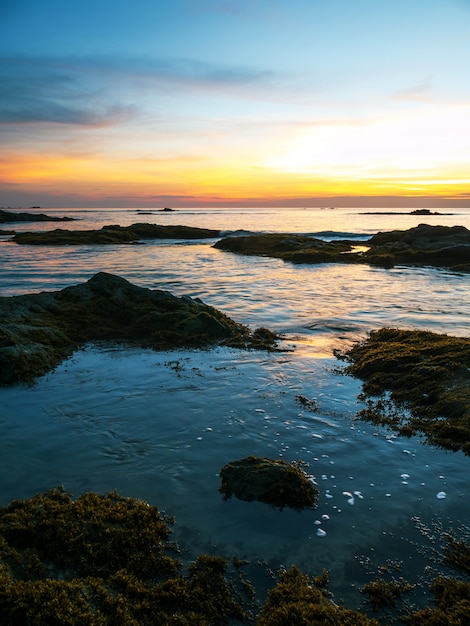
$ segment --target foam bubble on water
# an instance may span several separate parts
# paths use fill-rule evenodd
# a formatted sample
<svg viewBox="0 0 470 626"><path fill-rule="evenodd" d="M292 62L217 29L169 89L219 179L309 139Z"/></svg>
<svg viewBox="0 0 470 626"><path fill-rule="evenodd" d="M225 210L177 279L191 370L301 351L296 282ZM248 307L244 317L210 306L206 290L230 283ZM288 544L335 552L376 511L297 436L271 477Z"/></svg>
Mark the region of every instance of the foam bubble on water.
<svg viewBox="0 0 470 626"><path fill-rule="evenodd" d="M348 497L347 503L351 505L353 505L355 504L355 500L353 495L352 494L352 493L344 491L343 494L344 495L347 497Z"/></svg>
<svg viewBox="0 0 470 626"><path fill-rule="evenodd" d="M364 497L360 491L353 491L354 495L358 497L359 499L363 499Z"/></svg>
<svg viewBox="0 0 470 626"><path fill-rule="evenodd" d="M256 407L255 412L261 413L265 413L266 411L262 409L258 408L257 409Z"/></svg>
<svg viewBox="0 0 470 626"><path fill-rule="evenodd" d="M318 528L316 533L318 537L325 537L327 533L323 529L319 528Z"/></svg>
<svg viewBox="0 0 470 626"><path fill-rule="evenodd" d="M329 516L330 515L324 514L323 513L322 518L323 520L327 520L330 519Z"/></svg>
<svg viewBox="0 0 470 626"><path fill-rule="evenodd" d="M321 521L319 520L315 520L314 523L316 525L321 525Z"/></svg>
<svg viewBox="0 0 470 626"><path fill-rule="evenodd" d="M438 493L436 497L438 498L436 499L445 499L447 496L446 492L442 491Z"/></svg>
<svg viewBox="0 0 470 626"><path fill-rule="evenodd" d="M410 478L410 475L409 474L403 473L402 475L401 473L401 478L404 480L406 480Z"/></svg>

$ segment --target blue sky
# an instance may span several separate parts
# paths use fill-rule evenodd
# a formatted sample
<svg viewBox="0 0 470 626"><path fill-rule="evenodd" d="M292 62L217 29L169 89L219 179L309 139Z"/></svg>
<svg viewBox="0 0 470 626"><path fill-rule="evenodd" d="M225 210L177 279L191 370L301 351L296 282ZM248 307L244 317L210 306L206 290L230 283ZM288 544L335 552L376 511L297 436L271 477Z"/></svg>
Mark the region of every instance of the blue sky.
<svg viewBox="0 0 470 626"><path fill-rule="evenodd" d="M2 0L0 7L0 135L3 148L0 160L0 205L44 204L54 206L147 206L173 199L176 204L297 204L338 196L365 197L370 204L393 195L400 202L468 202L470 175L470 0L373 2L337 0L173 0L169 2L108 0Z"/></svg>

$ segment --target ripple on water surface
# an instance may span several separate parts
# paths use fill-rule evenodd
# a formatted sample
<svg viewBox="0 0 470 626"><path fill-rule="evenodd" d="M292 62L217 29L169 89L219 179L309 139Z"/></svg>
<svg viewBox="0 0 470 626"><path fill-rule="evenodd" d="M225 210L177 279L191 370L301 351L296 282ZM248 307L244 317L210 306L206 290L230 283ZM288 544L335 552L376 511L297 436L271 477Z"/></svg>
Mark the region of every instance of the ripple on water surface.
<svg viewBox="0 0 470 626"><path fill-rule="evenodd" d="M467 513L469 459L459 453L451 454L423 445L417 438L404 440L354 420L359 382L331 372L332 359L288 358L281 354L262 355L226 349L206 351L158 353L140 350L90 348L80 352L32 388L0 389L2 408L2 503L62 484L74 494L89 490L102 492L117 489L121 494L140 497L177 516L176 535L198 552L217 545L224 553L281 564L294 563L317 574L326 565L342 594L350 585L351 558L372 548L385 558L408 558L410 548L407 536L414 534L413 515L428 519L435 515L465 521ZM275 510L257 502L224 501L218 492L220 466L249 454L307 462L321 491L317 509L305 511ZM298 395L316 398L316 412L301 409L296 399Z"/></svg>

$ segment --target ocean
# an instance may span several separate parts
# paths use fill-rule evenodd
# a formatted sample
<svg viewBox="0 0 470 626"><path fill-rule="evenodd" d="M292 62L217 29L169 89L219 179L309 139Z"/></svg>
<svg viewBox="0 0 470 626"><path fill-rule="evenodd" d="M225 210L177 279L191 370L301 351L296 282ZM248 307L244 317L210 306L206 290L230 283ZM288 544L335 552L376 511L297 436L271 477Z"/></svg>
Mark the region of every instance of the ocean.
<svg viewBox="0 0 470 626"><path fill-rule="evenodd" d="M325 568L330 572L330 590L351 609L360 605L363 599L358 589L386 563L400 564L400 576L417 584L413 597L417 603L426 601L426 583L443 568L433 556L441 533L451 529L468 534L470 457L426 445L420 437L400 438L388 430L358 421L360 382L341 373L342 364L332 355L335 348L343 349L382 326L428 330L467 337L470 330L470 276L441 269L403 267L385 269L351 265L292 265L277 259L239 256L212 248L213 240L158 240L139 245L85 246L20 246L0 238L0 296L8 296L59 289L86 281L100 270L116 274L140 286L197 297L251 328L265 326L283 335L281 352L269 353L223 348L158 352L115 345L88 346L31 386L21 385L0 389L0 505L61 485L75 496L87 491L112 492L143 499L176 518L174 536L189 559L202 552L250 560L253 579L267 586L266 572L295 564L315 576ZM470 226L470 209L438 209L442 215L408 215L407 210L363 209L179 209L169 212L143 209L63 209L40 209L44 214L77 217L77 222L2 224L17 231L98 228L106 224L127 225L138 222L188 225L230 231L307 233L321 237L363 240L376 232L414 227L421 223ZM252 454L307 462L321 492L317 509L300 512L220 497L219 468L230 461ZM298 395L315 400L318 410L313 412L298 402Z"/></svg>

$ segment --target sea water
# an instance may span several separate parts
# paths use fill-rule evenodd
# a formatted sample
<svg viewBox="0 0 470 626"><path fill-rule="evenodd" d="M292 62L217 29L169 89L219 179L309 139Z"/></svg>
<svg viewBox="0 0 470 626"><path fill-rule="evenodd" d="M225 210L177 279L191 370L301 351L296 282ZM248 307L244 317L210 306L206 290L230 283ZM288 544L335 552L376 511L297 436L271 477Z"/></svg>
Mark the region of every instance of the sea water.
<svg viewBox="0 0 470 626"><path fill-rule="evenodd" d="M343 349L380 326L423 329L468 337L470 325L470 276L441 269L400 267L385 269L351 265L292 265L277 259L239 256L212 248L214 240L175 240L147 242L143 245L79 246L18 246L4 237L0 244L0 296L60 289L87 280L99 270L114 273L142 286L197 297L250 327L266 326L283 335L282 352L266 353L224 348L160 352L117 346L88 346L31 386L21 385L0 389L0 505L60 485L76 496L87 491L105 492L117 489L121 495L142 498L176 518L174 535L191 557L202 551L247 559L263 572L295 564L308 573L319 574L324 566L330 573L330 589L350 607L361 604L358 588L386 562L402 563L400 574L416 583L441 571L439 562L430 560L432 528L446 530L467 528L470 458L429 446L419 438L403 439L386 430L356 420L361 382L341 374L333 349ZM223 209L162 211L133 210L43 210L44 213L77 217L76 222L3 225L18 230L81 229L140 222L208 227L223 231L299 232L330 237L366 238L377 231L408 228L422 223L470 226L470 210L459 209L443 216L365 215L371 209ZM250 454L306 462L320 489L318 509L299 512L221 497L219 471L224 464ZM300 395L314 401L314 412L298 401Z"/></svg>

